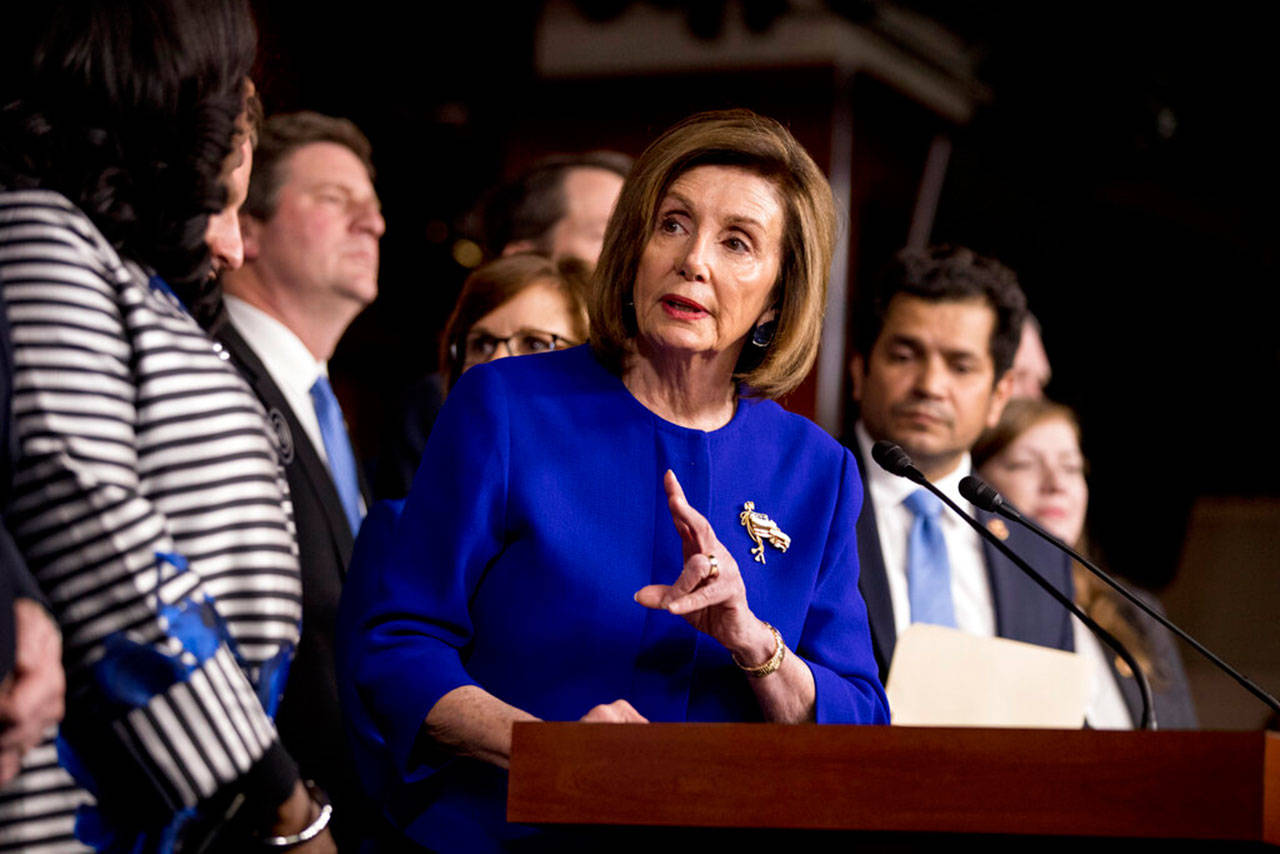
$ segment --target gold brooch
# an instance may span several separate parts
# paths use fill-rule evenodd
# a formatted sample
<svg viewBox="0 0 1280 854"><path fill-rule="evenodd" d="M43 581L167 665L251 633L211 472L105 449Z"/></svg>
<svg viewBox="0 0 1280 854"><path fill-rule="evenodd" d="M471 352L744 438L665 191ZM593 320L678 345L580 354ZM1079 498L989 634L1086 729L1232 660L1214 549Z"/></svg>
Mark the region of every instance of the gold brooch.
<svg viewBox="0 0 1280 854"><path fill-rule="evenodd" d="M757 562L765 563L764 550L764 541L767 541L782 552L786 552L792 539L780 529L765 513L755 512L755 505L753 501L745 501L743 510L740 514L740 522L756 545L751 551Z"/></svg>
<svg viewBox="0 0 1280 854"><path fill-rule="evenodd" d="M1007 540L1010 534L1007 526L1004 521L998 518L992 518L987 522L987 527L990 532L1002 541Z"/></svg>

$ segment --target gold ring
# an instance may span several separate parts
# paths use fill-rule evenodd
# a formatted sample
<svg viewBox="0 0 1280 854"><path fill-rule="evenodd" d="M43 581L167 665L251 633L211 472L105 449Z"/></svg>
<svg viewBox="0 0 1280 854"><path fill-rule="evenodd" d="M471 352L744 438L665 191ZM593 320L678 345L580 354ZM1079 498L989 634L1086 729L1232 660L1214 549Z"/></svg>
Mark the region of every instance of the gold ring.
<svg viewBox="0 0 1280 854"><path fill-rule="evenodd" d="M718 560L714 554L705 554L710 564L710 569L707 578L713 578L717 577L719 573Z"/></svg>

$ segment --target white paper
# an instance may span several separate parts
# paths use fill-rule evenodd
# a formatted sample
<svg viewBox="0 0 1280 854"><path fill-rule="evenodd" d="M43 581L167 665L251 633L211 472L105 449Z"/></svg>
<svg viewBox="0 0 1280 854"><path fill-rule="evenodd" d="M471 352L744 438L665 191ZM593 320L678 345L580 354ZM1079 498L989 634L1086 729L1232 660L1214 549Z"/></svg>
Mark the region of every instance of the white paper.
<svg viewBox="0 0 1280 854"><path fill-rule="evenodd" d="M950 628L926 624L912 624L898 637L886 687L893 725L1055 728L1081 728L1090 692L1086 661L1076 654L1001 638L976 637Z"/></svg>

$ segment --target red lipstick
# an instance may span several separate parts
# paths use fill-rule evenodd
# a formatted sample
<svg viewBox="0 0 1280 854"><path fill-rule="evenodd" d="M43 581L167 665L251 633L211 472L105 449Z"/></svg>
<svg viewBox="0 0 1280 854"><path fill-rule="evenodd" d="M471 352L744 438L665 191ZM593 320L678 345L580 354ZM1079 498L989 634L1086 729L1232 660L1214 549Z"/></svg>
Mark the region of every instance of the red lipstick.
<svg viewBox="0 0 1280 854"><path fill-rule="evenodd" d="M660 299L664 309L669 315L682 319L694 319L709 314L706 308L697 302L675 294L666 294Z"/></svg>

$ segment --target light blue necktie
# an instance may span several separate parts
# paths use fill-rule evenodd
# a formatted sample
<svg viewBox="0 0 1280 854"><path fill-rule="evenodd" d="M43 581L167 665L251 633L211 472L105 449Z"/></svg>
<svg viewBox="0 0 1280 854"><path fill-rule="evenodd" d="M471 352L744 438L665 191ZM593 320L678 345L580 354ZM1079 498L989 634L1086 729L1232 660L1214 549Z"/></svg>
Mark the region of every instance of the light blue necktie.
<svg viewBox="0 0 1280 854"><path fill-rule="evenodd" d="M911 622L918 622L956 627L951 589L951 573L946 544L939 520L942 504L940 500L922 487L907 497L903 503L914 515L908 543L907 570Z"/></svg>
<svg viewBox="0 0 1280 854"><path fill-rule="evenodd" d="M318 419L323 443L332 477L350 524L353 535L358 532L362 519L359 487L355 460L340 405L326 377L321 375L311 387L310 392Z"/></svg>

